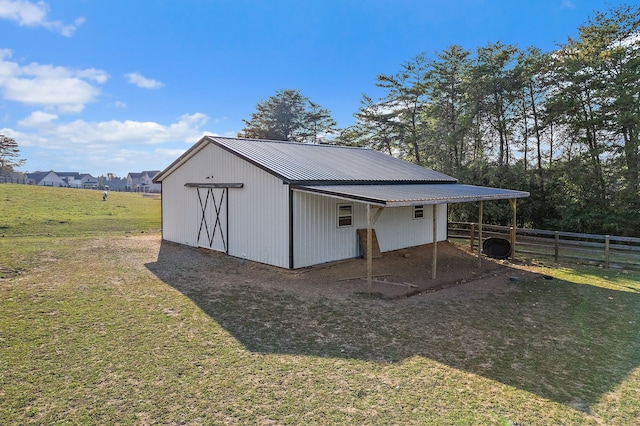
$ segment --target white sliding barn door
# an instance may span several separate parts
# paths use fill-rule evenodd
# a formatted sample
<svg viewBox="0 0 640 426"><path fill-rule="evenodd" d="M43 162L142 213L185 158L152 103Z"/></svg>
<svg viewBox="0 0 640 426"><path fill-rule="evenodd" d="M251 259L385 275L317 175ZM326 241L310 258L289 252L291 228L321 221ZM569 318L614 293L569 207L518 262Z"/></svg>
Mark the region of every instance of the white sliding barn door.
<svg viewBox="0 0 640 426"><path fill-rule="evenodd" d="M197 187L198 195L198 212L199 216L198 225L197 243L199 247L203 247L227 253L228 248L227 223L228 211L227 206L228 188L213 188Z"/></svg>

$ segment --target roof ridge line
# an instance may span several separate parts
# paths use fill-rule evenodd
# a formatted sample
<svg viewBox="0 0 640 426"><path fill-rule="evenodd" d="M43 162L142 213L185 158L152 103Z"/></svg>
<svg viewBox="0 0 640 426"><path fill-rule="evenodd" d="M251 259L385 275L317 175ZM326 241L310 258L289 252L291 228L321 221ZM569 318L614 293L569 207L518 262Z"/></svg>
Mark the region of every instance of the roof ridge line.
<svg viewBox="0 0 640 426"><path fill-rule="evenodd" d="M233 137L219 136L207 135L204 137L211 139L219 139L234 140L246 142L266 143L283 144L306 146L321 147L343 148L347 149L366 150L374 150L369 147L363 147L343 145L326 144L318 143L311 143L291 141L275 140L255 138L243 138Z"/></svg>

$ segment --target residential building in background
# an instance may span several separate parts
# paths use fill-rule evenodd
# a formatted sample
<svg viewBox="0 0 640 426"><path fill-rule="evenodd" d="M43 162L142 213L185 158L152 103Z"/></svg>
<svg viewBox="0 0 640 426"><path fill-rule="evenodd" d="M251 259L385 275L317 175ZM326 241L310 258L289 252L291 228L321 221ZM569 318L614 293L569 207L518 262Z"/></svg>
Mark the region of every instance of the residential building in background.
<svg viewBox="0 0 640 426"><path fill-rule="evenodd" d="M126 188L128 191L139 192L161 192L161 184L153 183L153 178L161 172L158 169L153 171L131 172L127 174L127 183Z"/></svg>
<svg viewBox="0 0 640 426"><path fill-rule="evenodd" d="M98 189L98 179L89 174L83 174L76 172L60 172L50 171L44 172L38 171L31 173L27 173L25 179L25 184L28 184L42 186L63 187L92 189Z"/></svg>

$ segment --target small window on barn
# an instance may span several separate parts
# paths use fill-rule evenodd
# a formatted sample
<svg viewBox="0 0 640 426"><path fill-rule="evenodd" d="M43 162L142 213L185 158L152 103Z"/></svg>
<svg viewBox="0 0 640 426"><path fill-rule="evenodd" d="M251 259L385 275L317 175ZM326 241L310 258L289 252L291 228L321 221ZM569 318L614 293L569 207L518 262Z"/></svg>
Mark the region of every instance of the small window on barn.
<svg viewBox="0 0 640 426"><path fill-rule="evenodd" d="M338 204L337 209L337 223L338 227L347 227L353 225L353 206L350 204Z"/></svg>
<svg viewBox="0 0 640 426"><path fill-rule="evenodd" d="M414 206L413 215L414 219L420 219L424 218L424 206L420 205L418 206Z"/></svg>

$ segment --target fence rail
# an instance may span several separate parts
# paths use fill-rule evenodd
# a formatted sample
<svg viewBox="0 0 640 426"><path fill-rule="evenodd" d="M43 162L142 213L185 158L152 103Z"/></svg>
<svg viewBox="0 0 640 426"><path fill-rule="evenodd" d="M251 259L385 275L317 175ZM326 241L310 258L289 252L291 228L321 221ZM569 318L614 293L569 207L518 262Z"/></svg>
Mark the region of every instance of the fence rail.
<svg viewBox="0 0 640 426"><path fill-rule="evenodd" d="M525 254L537 257L551 258L556 262L563 260L578 261L601 265L606 268L623 268L640 270L640 238L566 232L517 228L516 233L515 253L520 254ZM468 240L471 250L477 250L479 233L477 223L461 222L449 222L448 227L448 235L450 239ZM503 238L510 240L511 227L482 224L482 238L494 237Z"/></svg>

